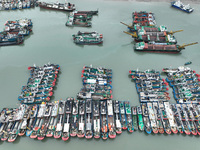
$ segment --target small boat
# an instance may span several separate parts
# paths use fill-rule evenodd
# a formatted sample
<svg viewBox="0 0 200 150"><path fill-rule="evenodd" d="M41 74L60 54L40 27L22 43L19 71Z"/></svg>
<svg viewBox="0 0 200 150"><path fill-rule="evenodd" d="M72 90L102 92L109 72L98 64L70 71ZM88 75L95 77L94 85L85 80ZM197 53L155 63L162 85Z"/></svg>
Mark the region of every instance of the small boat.
<svg viewBox="0 0 200 150"><path fill-rule="evenodd" d="M54 135L54 139L55 137L56 139L61 137L63 128L64 120L65 111L65 107L66 101L61 100L59 104L58 116L58 120L55 131Z"/></svg>
<svg viewBox="0 0 200 150"><path fill-rule="evenodd" d="M86 99L86 122L85 120L86 124L85 131L85 136L87 139L91 139L93 137L92 124L92 100L90 99Z"/></svg>
<svg viewBox="0 0 200 150"><path fill-rule="evenodd" d="M7 33L7 35L1 34L0 35L0 46L17 45L22 44L24 40L24 37L21 35L16 35Z"/></svg>
<svg viewBox="0 0 200 150"><path fill-rule="evenodd" d="M72 109L73 100L75 99L71 98L67 98L65 108L65 115L63 129L62 136L62 140L65 141L69 139L70 135L70 124Z"/></svg>
<svg viewBox="0 0 200 150"><path fill-rule="evenodd" d="M46 132L50 122L50 115L51 117L52 108L53 104L51 103L50 103L46 104L46 106L44 116L44 120L40 129L38 130L37 135L37 139L39 140L43 140L46 135Z"/></svg>
<svg viewBox="0 0 200 150"><path fill-rule="evenodd" d="M100 138L100 128L101 130L100 121L100 109L99 111L100 108L98 99L97 101L95 101L97 100L93 101L93 124L94 138Z"/></svg>
<svg viewBox="0 0 200 150"><path fill-rule="evenodd" d="M75 137L77 135L78 131L78 105L79 101L74 99L73 102L73 106L72 113L71 124L70 122L71 126L70 131L70 136Z"/></svg>
<svg viewBox="0 0 200 150"><path fill-rule="evenodd" d="M35 125L32 127L33 129L30 135L30 138L37 138L37 133L40 128L41 128L43 121L43 117L46 110L46 104L47 103L43 102L42 103L39 107L38 114L37 115L37 119Z"/></svg>
<svg viewBox="0 0 200 150"><path fill-rule="evenodd" d="M120 114L119 101L114 100L114 105L113 103L114 107L115 118L114 118L116 126L116 132L117 134L121 134L122 132L122 126L120 120Z"/></svg>
<svg viewBox="0 0 200 150"><path fill-rule="evenodd" d="M107 116L108 120L108 132L109 138L115 138L116 136L116 131L114 119L113 110L113 105L112 100L107 100L107 106L108 118Z"/></svg>
<svg viewBox="0 0 200 150"><path fill-rule="evenodd" d="M80 100L79 103L79 116L78 127L79 125L78 130L77 137L82 138L85 136L85 100Z"/></svg>
<svg viewBox="0 0 200 150"><path fill-rule="evenodd" d="M76 34L72 35L73 39L76 44L87 45L94 45L103 43L103 35L96 32L80 32L80 31L75 35Z"/></svg>
<svg viewBox="0 0 200 150"><path fill-rule="evenodd" d="M158 127L156 119L156 116L154 112L153 107L151 102L147 102L147 106L149 117L152 130L154 134L157 134L158 132Z"/></svg>
<svg viewBox="0 0 200 150"><path fill-rule="evenodd" d="M184 5L180 0L175 1L171 2L171 6L175 8L179 9L185 12L190 13L194 11L194 8L191 8L189 4L188 5Z"/></svg>
<svg viewBox="0 0 200 150"><path fill-rule="evenodd" d="M126 115L127 121L127 126L128 132L132 133L134 130L133 122L131 114L131 107L129 102L127 101L124 102Z"/></svg>
<svg viewBox="0 0 200 150"><path fill-rule="evenodd" d="M58 115L59 105L60 101L56 101L54 102L52 108L53 106L52 111L50 121L46 134L46 137L52 137L54 134L56 126L58 119Z"/></svg>
<svg viewBox="0 0 200 150"><path fill-rule="evenodd" d="M119 101L120 112L121 118L120 117L122 129L125 130L127 129L127 121L125 112L124 103L125 102Z"/></svg>
<svg viewBox="0 0 200 150"><path fill-rule="evenodd" d="M161 117L163 124L164 129L167 134L171 134L171 129L168 118L166 112L164 105L162 102L159 102L158 104L161 115Z"/></svg>
<svg viewBox="0 0 200 150"><path fill-rule="evenodd" d="M100 109L101 123L101 135L102 139L106 140L108 137L108 125L107 114L106 101L100 101Z"/></svg>
<svg viewBox="0 0 200 150"><path fill-rule="evenodd" d="M144 127L143 116L141 106L137 106L137 112L138 116L137 114L138 118L138 126L140 131L144 131Z"/></svg>
<svg viewBox="0 0 200 150"><path fill-rule="evenodd" d="M158 127L158 131L161 135L162 134L164 133L164 129L162 121L161 114L159 109L158 104L157 102L153 102L153 108L155 115L155 119Z"/></svg>
<svg viewBox="0 0 200 150"><path fill-rule="evenodd" d="M150 123L149 116L147 108L147 104L146 103L142 103L142 111L144 123L144 127L147 134L151 134L152 131Z"/></svg>
<svg viewBox="0 0 200 150"><path fill-rule="evenodd" d="M190 61L188 62L187 62L183 65L189 65L193 63Z"/></svg>

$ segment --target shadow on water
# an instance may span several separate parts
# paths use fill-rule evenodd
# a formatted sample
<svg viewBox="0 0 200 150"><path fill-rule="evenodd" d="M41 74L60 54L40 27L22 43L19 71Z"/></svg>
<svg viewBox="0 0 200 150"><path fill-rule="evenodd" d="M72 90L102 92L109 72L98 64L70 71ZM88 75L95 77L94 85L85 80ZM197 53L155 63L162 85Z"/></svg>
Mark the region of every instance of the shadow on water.
<svg viewBox="0 0 200 150"><path fill-rule="evenodd" d="M11 143L16 144L17 144L21 141L19 140L23 137L17 136L16 140L13 142Z"/></svg>
<svg viewBox="0 0 200 150"><path fill-rule="evenodd" d="M55 96L52 96L51 99L51 101L54 101L55 100Z"/></svg>
<svg viewBox="0 0 200 150"><path fill-rule="evenodd" d="M160 55L158 56L165 55L172 56L176 57L181 55L181 53L171 54L173 53L166 53L152 52L147 52L141 51L137 51L133 49L134 53L138 54L136 55L141 55L141 56L146 54L153 55Z"/></svg>
<svg viewBox="0 0 200 150"><path fill-rule="evenodd" d="M58 10L49 9L41 8L40 6L40 11L43 12L54 12L60 14L58 13L63 13L67 15L68 16L70 12L71 11Z"/></svg>

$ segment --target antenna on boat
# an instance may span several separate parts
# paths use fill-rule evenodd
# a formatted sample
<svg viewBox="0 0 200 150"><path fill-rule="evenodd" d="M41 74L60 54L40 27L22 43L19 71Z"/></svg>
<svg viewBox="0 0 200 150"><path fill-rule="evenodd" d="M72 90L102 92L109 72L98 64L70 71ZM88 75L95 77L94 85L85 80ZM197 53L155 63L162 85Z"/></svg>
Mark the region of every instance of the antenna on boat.
<svg viewBox="0 0 200 150"><path fill-rule="evenodd" d="M119 22L122 24L132 29L133 29L133 27L129 25L122 22Z"/></svg>
<svg viewBox="0 0 200 150"><path fill-rule="evenodd" d="M178 47L179 49L183 49L187 46L198 44L198 42L193 42L195 43L184 44Z"/></svg>
<svg viewBox="0 0 200 150"><path fill-rule="evenodd" d="M136 38L137 36L136 32L132 33L134 34L124 31L123 32L125 33L132 36L132 37Z"/></svg>
<svg viewBox="0 0 200 150"><path fill-rule="evenodd" d="M171 31L167 33L169 34L173 34L178 32L182 32L184 30L179 30L175 31Z"/></svg>

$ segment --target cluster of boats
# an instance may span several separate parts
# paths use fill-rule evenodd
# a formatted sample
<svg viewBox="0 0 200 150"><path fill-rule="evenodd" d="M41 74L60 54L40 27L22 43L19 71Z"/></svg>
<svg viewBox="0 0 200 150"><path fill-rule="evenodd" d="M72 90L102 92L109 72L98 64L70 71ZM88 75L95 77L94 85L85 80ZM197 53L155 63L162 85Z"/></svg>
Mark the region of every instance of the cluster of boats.
<svg viewBox="0 0 200 150"><path fill-rule="evenodd" d="M92 25L91 21L89 20L91 20L93 15L97 15L98 14L98 10L96 11L76 11L70 12L69 17L68 15L68 19L66 23L66 26L71 26L86 27L91 27Z"/></svg>
<svg viewBox="0 0 200 150"><path fill-rule="evenodd" d="M23 9L35 7L35 4L36 0L0 0L0 10L12 10Z"/></svg>
<svg viewBox="0 0 200 150"><path fill-rule="evenodd" d="M166 53L178 53L186 47L192 45L197 44L197 42L188 44L178 45L176 39L173 34L177 32L183 31L184 30L172 31L168 31L166 26L162 25L163 26L156 26L154 14L150 12L149 13L145 11L140 11L142 12L134 12L133 15L133 23L132 25L128 25L122 22L121 23L127 26L130 32L123 31L127 34L130 35L134 38L135 42L134 48L136 51L143 52L147 52ZM153 20L151 21L148 20Z"/></svg>
<svg viewBox="0 0 200 150"><path fill-rule="evenodd" d="M5 27L4 31L0 32L0 46L17 45L22 44L24 40L24 36L28 36L32 30L32 23L31 19L29 19L25 18L27 19L22 19L14 21L8 21L5 23Z"/></svg>
<svg viewBox="0 0 200 150"><path fill-rule="evenodd" d="M72 4L68 2L69 3L60 3L58 2L54 3L50 3L37 1L37 3L40 8L49 9L56 10L67 11L71 11L75 10L75 4Z"/></svg>
<svg viewBox="0 0 200 150"><path fill-rule="evenodd" d="M74 43L84 45L93 45L102 44L103 42L103 35L96 32L97 31L91 32L80 32L80 31L76 34L72 35L74 42Z"/></svg>
<svg viewBox="0 0 200 150"><path fill-rule="evenodd" d="M194 103L199 104L200 102L200 75L198 74L193 70L187 67L184 67L182 66L174 69L166 68L163 69L163 72L167 73L167 77L166 80L173 89L173 93L174 97L178 104L179 103Z"/></svg>
<svg viewBox="0 0 200 150"><path fill-rule="evenodd" d="M81 78L82 76L83 87L77 95L77 99L86 99L101 100L112 99L112 85L111 87L112 79L112 69L108 69L101 67L97 67L97 68L90 66L84 66L83 68Z"/></svg>
<svg viewBox="0 0 200 150"><path fill-rule="evenodd" d="M175 8L179 9L185 12L190 13L194 11L194 8L191 8L191 6L189 4L185 5L179 0L171 2L171 6Z"/></svg>
<svg viewBox="0 0 200 150"><path fill-rule="evenodd" d="M168 84L165 80L161 78L160 73L160 72L153 70L140 71L136 70L130 70L129 72L129 76L133 79L136 85L136 88L139 95L139 99L141 103L146 102L157 102L163 100L161 101L166 101L170 100L169 94L167 91L169 90L168 85Z"/></svg>
<svg viewBox="0 0 200 150"><path fill-rule="evenodd" d="M60 69L59 65L53 64L48 63L41 67L37 66L28 67L28 70L30 70L30 77L28 80L27 85L23 86L22 87L22 91L18 98L18 100L22 103L27 104L31 104L40 103L44 101L49 101L51 96L53 95L53 87L55 86L58 74Z"/></svg>

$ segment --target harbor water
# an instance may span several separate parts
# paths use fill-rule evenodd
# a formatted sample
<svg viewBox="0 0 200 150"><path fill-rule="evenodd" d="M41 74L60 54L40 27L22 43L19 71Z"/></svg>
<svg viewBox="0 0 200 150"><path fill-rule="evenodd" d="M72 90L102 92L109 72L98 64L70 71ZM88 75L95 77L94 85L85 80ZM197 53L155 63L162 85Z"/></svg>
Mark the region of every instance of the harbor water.
<svg viewBox="0 0 200 150"><path fill-rule="evenodd" d="M92 27L88 28L78 27L69 27L65 26L67 19L69 13L43 9L38 7L29 9L10 11L0 11L0 30L3 30L6 20L14 20L26 17L32 19L33 25L33 32L27 38L26 36L23 45L0 47L0 92L1 96L0 105L0 109L7 107L18 107L19 103L17 99L21 91L21 87L26 84L30 75L27 68L34 64L41 66L49 62L61 65L61 70L52 100L66 99L68 97L75 97L82 86L81 76L82 66L91 64L95 67L100 66L113 69L113 99L120 100L129 100L131 105L139 105L138 95L136 92L135 84L128 76L130 69L137 69L141 70L154 69L161 72L163 67L176 67L184 65L185 62L192 61L190 67L198 73L200 72L200 50L199 45L195 45L187 47L178 54L162 54L135 52L133 48L134 43L132 37L123 33L123 31L127 31L127 27L121 24L120 21L129 24L132 20L132 12L144 10L155 13L157 25L166 25L169 31L184 30L183 32L175 33L179 45L186 43L200 42L200 30L199 26L200 22L200 4L191 4L195 9L194 13L188 14L171 7L169 2L146 2L124 1L83 0L72 0L70 2L75 4L78 10L99 10L99 14L92 19ZM160 134L156 134L147 135L146 133L137 131L131 134L125 131L121 135L117 135L116 139L109 139L105 141L93 139L89 140L86 139L72 138L65 142L60 139L46 138L42 141L35 140L27 137L18 137L14 143L4 142L0 141L0 150L21 150L46 149L50 150L59 149L72 149L76 150L80 149L84 150L93 149L97 150L108 149L122 150L123 149L142 149L167 150L171 149L182 150L192 149L195 150L199 149L200 136L187 136L183 134L172 135ZM73 43L72 35L79 31L96 31L103 34L104 40L103 45L84 46L80 46ZM176 103L171 94L171 98L170 103ZM64 4L64 0L58 1Z"/></svg>

